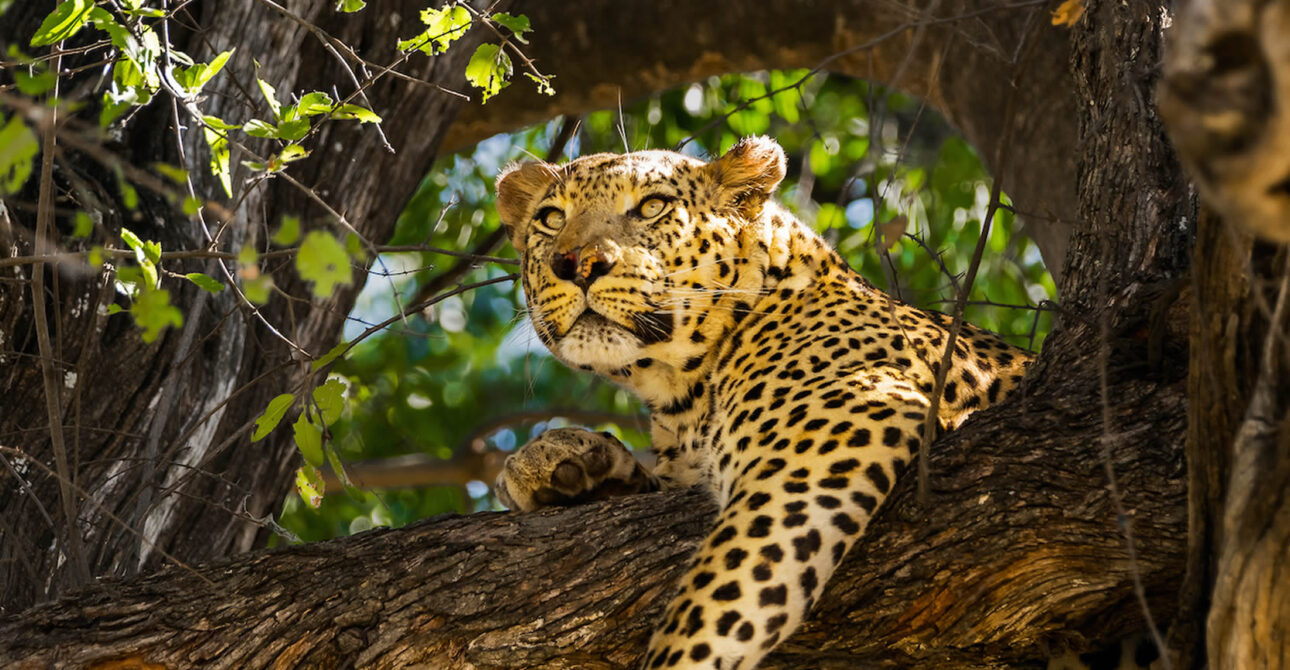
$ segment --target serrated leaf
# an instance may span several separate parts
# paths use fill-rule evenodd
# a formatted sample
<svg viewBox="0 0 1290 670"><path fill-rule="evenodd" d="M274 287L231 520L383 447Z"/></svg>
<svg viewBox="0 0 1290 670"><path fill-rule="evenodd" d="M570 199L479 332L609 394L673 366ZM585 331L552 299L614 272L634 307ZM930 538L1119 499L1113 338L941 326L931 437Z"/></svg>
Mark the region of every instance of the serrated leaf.
<svg viewBox="0 0 1290 670"><path fill-rule="evenodd" d="M350 104L345 104L336 109L332 114L331 118L339 120L358 120L363 123L380 123L383 119L372 111L358 105Z"/></svg>
<svg viewBox="0 0 1290 670"><path fill-rule="evenodd" d="M311 363L311 371L316 371L329 364L346 352L349 346L348 342L341 342L333 348L326 354Z"/></svg>
<svg viewBox="0 0 1290 670"><path fill-rule="evenodd" d="M310 421L306 413L303 411L293 426L294 440L297 447L307 463L316 468L322 466L325 461L322 439L322 429Z"/></svg>
<svg viewBox="0 0 1290 670"><path fill-rule="evenodd" d="M143 330L141 338L145 343L150 343L156 340L164 329L171 326L178 327L183 325L182 313L170 303L170 296L169 291L162 289L141 290L130 310L137 326Z"/></svg>
<svg viewBox="0 0 1290 670"><path fill-rule="evenodd" d="M352 278L349 257L341 243L332 235L321 231L312 231L306 236L297 253L296 260L297 271L302 279L313 282L313 295L320 297L330 297L337 284L346 285L351 284Z"/></svg>
<svg viewBox="0 0 1290 670"><path fill-rule="evenodd" d="M295 480L295 488L302 501L311 508L316 509L321 505L324 489L324 483L319 472L311 465L306 465L297 469Z"/></svg>
<svg viewBox="0 0 1290 670"><path fill-rule="evenodd" d="M335 103L329 95L323 92L316 91L305 94L297 106L298 114L306 116L311 116L323 113L330 112Z"/></svg>
<svg viewBox="0 0 1290 670"><path fill-rule="evenodd" d="M205 274L196 272L186 274L185 277L202 289L212 293L219 293L225 289L225 284Z"/></svg>
<svg viewBox="0 0 1290 670"><path fill-rule="evenodd" d="M527 44L528 40L523 37L523 33L531 32L530 22L527 16L522 14L518 15L512 15L508 13L495 13L489 19L508 28L514 35L517 40L523 43Z"/></svg>
<svg viewBox="0 0 1290 670"><path fill-rule="evenodd" d="M482 91L482 102L486 103L489 99L509 84L508 80L513 71L510 58L498 44L485 43L480 45L473 54L466 68L466 77L468 82Z"/></svg>
<svg viewBox="0 0 1290 670"><path fill-rule="evenodd" d="M365 0L338 0L336 7L337 10L345 13L352 13L357 12L365 8L366 4Z"/></svg>
<svg viewBox="0 0 1290 670"><path fill-rule="evenodd" d="M0 130L0 194L8 194L17 192L31 175L34 167L34 158L39 152L39 144L34 133L15 114Z"/></svg>
<svg viewBox="0 0 1290 670"><path fill-rule="evenodd" d="M274 87L262 79L257 77L257 82L259 87L275 118L275 119L281 119L281 106L276 97L276 91Z"/></svg>
<svg viewBox="0 0 1290 670"><path fill-rule="evenodd" d="M262 414L255 419L256 427L252 436L252 442L256 442L267 436L272 430L278 426L287 411L292 405L295 397L289 393L284 393L277 396L270 401Z"/></svg>
<svg viewBox="0 0 1290 670"><path fill-rule="evenodd" d="M282 218L280 226L271 239L274 244L285 247L293 245L299 240L300 234L300 222L298 217L287 215Z"/></svg>
<svg viewBox="0 0 1290 670"><path fill-rule="evenodd" d="M324 426L332 426L341 416L345 406L343 394L346 386L338 380L333 378L328 380L323 384L315 388L312 393L313 398L319 409Z"/></svg>
<svg viewBox="0 0 1290 670"><path fill-rule="evenodd" d="M94 7L92 0L64 0L44 19L31 40L31 46L43 46L52 44L70 37L80 30L88 20L90 12Z"/></svg>

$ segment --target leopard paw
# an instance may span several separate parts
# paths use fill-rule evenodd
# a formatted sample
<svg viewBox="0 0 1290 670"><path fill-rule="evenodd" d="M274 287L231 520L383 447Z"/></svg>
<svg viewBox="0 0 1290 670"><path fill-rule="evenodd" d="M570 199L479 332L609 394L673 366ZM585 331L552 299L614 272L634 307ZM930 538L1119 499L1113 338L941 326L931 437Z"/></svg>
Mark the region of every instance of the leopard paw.
<svg viewBox="0 0 1290 670"><path fill-rule="evenodd" d="M499 499L511 510L530 511L546 507L574 505L621 495L659 490L658 479L636 460L625 446L608 432L596 433L578 428L560 428L546 431L507 458L494 487Z"/></svg>

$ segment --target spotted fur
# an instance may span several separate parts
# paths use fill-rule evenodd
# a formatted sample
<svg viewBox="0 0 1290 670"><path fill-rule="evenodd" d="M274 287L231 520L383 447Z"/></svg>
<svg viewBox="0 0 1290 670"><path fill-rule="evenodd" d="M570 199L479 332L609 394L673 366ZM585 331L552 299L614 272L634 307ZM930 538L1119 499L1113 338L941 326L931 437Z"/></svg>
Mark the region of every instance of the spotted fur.
<svg viewBox="0 0 1290 670"><path fill-rule="evenodd" d="M599 443L602 438L540 437L512 457L498 482L520 510L591 497L608 482L615 492L706 485L722 508L652 639L643 667L749 669L797 627L916 451L951 319L892 300L852 270L820 237L769 198L786 171L783 151L770 139L749 137L711 164L666 151L590 155L560 166L532 162L507 169L498 180L498 209L523 260L522 275L533 325L542 341L562 362L606 377L636 393L651 410L651 437L659 463L652 474L636 472L629 452ZM942 430L956 427L972 412L1001 400L1017 386L1032 355L966 324L957 342L937 420ZM584 466L590 449L615 459L597 470L618 475L600 479Z"/></svg>

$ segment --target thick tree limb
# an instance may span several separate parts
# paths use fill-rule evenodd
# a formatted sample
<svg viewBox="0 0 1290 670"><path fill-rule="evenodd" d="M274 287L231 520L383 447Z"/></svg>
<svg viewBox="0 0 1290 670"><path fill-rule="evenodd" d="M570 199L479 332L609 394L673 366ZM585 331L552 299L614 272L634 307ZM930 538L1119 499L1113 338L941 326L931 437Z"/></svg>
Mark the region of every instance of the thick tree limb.
<svg viewBox="0 0 1290 670"><path fill-rule="evenodd" d="M58 661L78 666L129 658L148 663L218 667L364 666L622 668L634 663L688 555L708 529L714 508L698 491L642 496L528 515L490 514L435 519L404 529L258 554L197 569L217 587L206 588L189 572L173 569L133 580L114 580L0 622L0 666L39 667ZM934 504L931 510L917 506L912 478L906 477L833 580L809 622L765 662L769 668L886 666L995 667L1043 657L1048 649L1114 637L1141 625L1122 533L1103 476L1099 442L1103 434L1095 352L1082 351L1078 332L1055 342L1055 355L1025 398L982 413L937 443L932 460ZM1113 462L1138 543L1138 568L1156 617L1169 620L1185 554L1182 383L1123 379L1112 384ZM1142 356L1138 346L1112 362L1119 370Z"/></svg>
<svg viewBox="0 0 1290 670"><path fill-rule="evenodd" d="M465 107L445 139L445 149L461 148L491 135L566 114L616 108L622 102L714 75L774 68L815 68L882 82L924 98L956 125L1000 176L1055 277L1062 272L1069 237L1076 226L1076 117L1067 67L1069 48L1066 30L1047 27L1022 63L1016 63L1021 36L1037 22L1048 22L1045 5L1024 0L947 0L929 3L862 0L804 3L793 0L699 3L682 0L573 0L557 3L534 0L517 0L514 11L527 13L536 31L526 51L545 72L555 74L555 97L540 96L530 85L516 84L488 105ZM1040 148L1021 159L994 166L998 141L1010 131L1015 146ZM1009 115L1004 108L1014 76L1018 67L1017 85L1025 102Z"/></svg>

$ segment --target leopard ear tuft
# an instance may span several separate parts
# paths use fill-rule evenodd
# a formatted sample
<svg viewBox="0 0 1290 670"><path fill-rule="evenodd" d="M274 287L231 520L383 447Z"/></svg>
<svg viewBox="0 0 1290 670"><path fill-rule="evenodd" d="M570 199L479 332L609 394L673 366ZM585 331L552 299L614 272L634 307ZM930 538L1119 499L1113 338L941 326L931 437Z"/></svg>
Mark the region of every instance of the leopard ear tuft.
<svg viewBox="0 0 1290 670"><path fill-rule="evenodd" d="M718 199L722 206L732 206L750 220L759 215L763 205L786 175L786 157L782 148L772 139L761 135L743 138L718 159L709 164L709 168L718 185L719 191Z"/></svg>
<svg viewBox="0 0 1290 670"><path fill-rule="evenodd" d="M511 164L500 173L496 183L497 199L496 203L500 219L508 231L512 243L516 250L523 253L526 234L533 212L531 211L534 203L557 177L558 168L547 162L529 162Z"/></svg>

